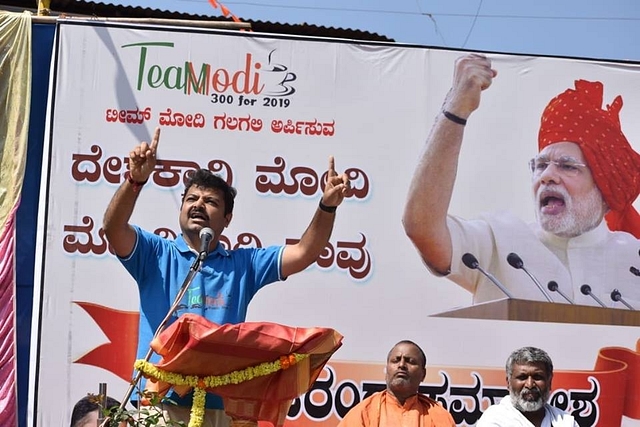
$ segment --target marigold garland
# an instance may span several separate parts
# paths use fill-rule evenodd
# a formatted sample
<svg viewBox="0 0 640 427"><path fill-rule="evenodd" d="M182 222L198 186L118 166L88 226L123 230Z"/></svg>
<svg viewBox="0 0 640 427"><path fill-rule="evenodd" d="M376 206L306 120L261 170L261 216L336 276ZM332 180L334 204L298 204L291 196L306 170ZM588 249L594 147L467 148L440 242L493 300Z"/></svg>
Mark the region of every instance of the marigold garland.
<svg viewBox="0 0 640 427"><path fill-rule="evenodd" d="M135 362L134 367L147 377L167 383L174 386L189 386L194 389L193 400L188 427L201 427L203 423L205 412L206 388L213 388L233 384L239 384L257 377L269 375L278 371L287 369L309 356L308 355L293 353L281 357L277 360L272 362L265 362L258 365L235 371L223 375L200 377L193 375L184 375L162 370L147 361L140 359Z"/></svg>

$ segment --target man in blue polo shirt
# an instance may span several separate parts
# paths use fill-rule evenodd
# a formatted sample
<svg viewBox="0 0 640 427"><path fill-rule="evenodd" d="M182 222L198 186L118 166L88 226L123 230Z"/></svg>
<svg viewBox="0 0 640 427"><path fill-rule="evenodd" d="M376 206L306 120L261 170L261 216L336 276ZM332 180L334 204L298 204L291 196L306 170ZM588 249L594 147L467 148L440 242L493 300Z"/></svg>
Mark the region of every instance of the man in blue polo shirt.
<svg viewBox="0 0 640 427"><path fill-rule="evenodd" d="M183 196L179 219L182 234L174 240L168 240L129 223L140 191L155 168L160 132L157 128L151 143L142 142L131 151L129 157L129 176L116 192L106 210L103 227L107 238L119 259L138 284L140 297L140 319L137 357L142 360L147 353L152 337L169 310L201 248L200 231L206 227L212 228L214 236L207 249L207 255L176 310L174 318L186 313L196 313L218 324L244 322L249 302L259 289L270 283L281 280L306 268L316 260L328 242L334 223L336 207L341 204L350 185L346 174L338 175L334 169L334 158L330 158L327 182L322 198L310 224L298 243L291 245L225 250L219 242L219 238L232 219L236 190L219 177L204 169L196 171L187 183ZM229 426L229 419L223 412L221 398L208 393L205 426ZM188 422L191 395L181 398L173 392L167 396L179 405L163 405L162 409L171 420ZM159 357L155 354L150 361L158 361Z"/></svg>

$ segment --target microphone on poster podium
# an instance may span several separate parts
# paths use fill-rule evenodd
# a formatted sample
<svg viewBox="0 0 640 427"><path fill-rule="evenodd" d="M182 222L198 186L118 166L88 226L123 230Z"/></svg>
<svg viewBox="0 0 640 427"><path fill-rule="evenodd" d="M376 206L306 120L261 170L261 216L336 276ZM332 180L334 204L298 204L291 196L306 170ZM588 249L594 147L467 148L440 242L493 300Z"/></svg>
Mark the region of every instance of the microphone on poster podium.
<svg viewBox="0 0 640 427"><path fill-rule="evenodd" d="M573 305L574 303L571 299L560 290L557 282L555 281L549 281L547 285L548 289L552 292L556 292L558 293L569 303Z"/></svg>
<svg viewBox="0 0 640 427"><path fill-rule="evenodd" d="M507 259L508 263L514 268L523 270L531 279L541 292L547 300L549 302L554 302L549 295L544 289L540 283L524 266L523 261L520 256L513 252L508 254Z"/></svg>
<svg viewBox="0 0 640 427"><path fill-rule="evenodd" d="M635 311L636 309L623 299L622 295L618 289L613 289L613 290L610 295L612 300L615 302L620 302L625 305L628 309Z"/></svg>
<svg viewBox="0 0 640 427"><path fill-rule="evenodd" d="M594 299L599 305L605 308L607 308L607 306L598 298L591 292L591 287L587 284L583 284L580 288L580 290L583 295L587 295Z"/></svg>
<svg viewBox="0 0 640 427"><path fill-rule="evenodd" d="M513 299L512 294L508 291L504 285L497 280L493 275L486 271L480 266L478 261L476 257L470 253L466 253L462 256L462 260L465 265L466 266L471 269L477 269L504 293L509 298Z"/></svg>

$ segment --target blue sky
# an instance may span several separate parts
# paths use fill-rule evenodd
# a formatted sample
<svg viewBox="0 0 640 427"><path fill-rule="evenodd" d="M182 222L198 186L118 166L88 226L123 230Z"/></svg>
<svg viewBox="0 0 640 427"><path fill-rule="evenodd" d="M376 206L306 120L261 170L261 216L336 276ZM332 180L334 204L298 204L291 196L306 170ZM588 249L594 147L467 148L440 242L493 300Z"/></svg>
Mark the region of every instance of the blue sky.
<svg viewBox="0 0 640 427"><path fill-rule="evenodd" d="M388 36L401 43L501 52L640 61L640 1L636 0L396 0L255 0L248 1L228 0L222 2L232 13L240 18L295 24L304 23L333 27L360 29ZM220 16L220 9L214 9L207 0L123 0L116 3L191 13Z"/></svg>

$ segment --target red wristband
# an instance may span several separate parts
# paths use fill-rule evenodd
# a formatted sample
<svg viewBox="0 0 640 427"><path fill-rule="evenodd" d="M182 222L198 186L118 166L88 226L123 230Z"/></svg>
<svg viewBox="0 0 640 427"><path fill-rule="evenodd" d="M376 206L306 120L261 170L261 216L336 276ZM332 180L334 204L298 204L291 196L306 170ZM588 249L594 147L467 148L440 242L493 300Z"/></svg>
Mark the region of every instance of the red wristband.
<svg viewBox="0 0 640 427"><path fill-rule="evenodd" d="M127 180L131 185L134 192L138 192L148 181L148 179L142 182L137 181L133 180L131 176L129 175L128 174Z"/></svg>

